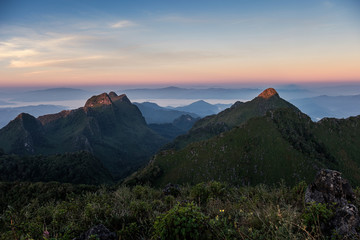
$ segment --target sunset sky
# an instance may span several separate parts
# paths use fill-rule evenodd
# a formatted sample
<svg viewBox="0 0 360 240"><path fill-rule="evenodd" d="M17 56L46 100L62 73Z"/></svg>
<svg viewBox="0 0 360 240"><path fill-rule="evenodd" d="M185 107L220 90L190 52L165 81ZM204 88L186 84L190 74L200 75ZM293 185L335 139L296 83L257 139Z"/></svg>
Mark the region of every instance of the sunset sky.
<svg viewBox="0 0 360 240"><path fill-rule="evenodd" d="M253 83L356 82L360 82L360 0L354 0L216 0L133 0L129 1L67 0L0 0L0 87L13 86L69 86L119 84L174 85L178 84Z"/></svg>

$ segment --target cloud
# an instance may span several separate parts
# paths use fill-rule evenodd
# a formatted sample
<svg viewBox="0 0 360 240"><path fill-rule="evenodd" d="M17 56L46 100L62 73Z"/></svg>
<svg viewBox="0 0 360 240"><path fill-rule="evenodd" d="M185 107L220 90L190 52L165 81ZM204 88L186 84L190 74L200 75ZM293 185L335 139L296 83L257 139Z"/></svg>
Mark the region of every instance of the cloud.
<svg viewBox="0 0 360 240"><path fill-rule="evenodd" d="M36 55L39 53L35 50L30 48L23 48L20 46L14 43L10 42L0 42L0 60L12 58L20 58L32 56Z"/></svg>
<svg viewBox="0 0 360 240"><path fill-rule="evenodd" d="M119 21L115 23L110 25L111 28L124 28L133 26L137 25L133 22L128 20L123 20Z"/></svg>
<svg viewBox="0 0 360 240"><path fill-rule="evenodd" d="M30 72L28 74L40 74L49 72L60 69L64 70L87 69L92 70L106 69L106 71L111 68L116 71L120 68L127 68L131 69L139 67L174 65L181 63L187 64L196 61L213 61L217 59L228 58L227 54L222 52L217 49L208 49L203 46L199 48L195 47L198 43L190 46L174 45L168 41L161 43L156 35L155 39L147 39L139 37L143 34L143 30L135 31L125 34L121 31L113 31L112 28L123 28L136 25L133 21L123 20L114 23L110 25L108 20L101 23L102 26L109 26L106 28L79 30L77 25L75 24L67 29L55 32L50 29L45 29L42 31L25 32L25 34L18 34L6 39L0 39L0 58L2 66L12 71L23 69ZM188 21L184 19L173 19L177 21Z"/></svg>
<svg viewBox="0 0 360 240"><path fill-rule="evenodd" d="M53 67L74 68L82 68L87 67L94 62L95 62L100 60L104 58L101 56L86 56L88 57L70 58L61 59L39 60L12 60L9 67L14 68L28 68L39 67Z"/></svg>
<svg viewBox="0 0 360 240"><path fill-rule="evenodd" d="M33 56L38 54L38 52L32 49L16 50L12 50L4 49L0 47L0 59L13 58L21 58L26 57Z"/></svg>

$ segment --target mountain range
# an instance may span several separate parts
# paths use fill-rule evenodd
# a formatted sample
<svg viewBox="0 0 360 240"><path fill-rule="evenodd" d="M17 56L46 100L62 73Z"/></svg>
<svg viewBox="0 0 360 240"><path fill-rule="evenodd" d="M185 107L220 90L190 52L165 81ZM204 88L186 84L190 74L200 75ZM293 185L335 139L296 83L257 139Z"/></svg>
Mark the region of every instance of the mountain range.
<svg viewBox="0 0 360 240"><path fill-rule="evenodd" d="M149 183L159 187L168 183L191 184L214 180L227 182L236 185L275 184L282 180L287 184L292 185L302 180L307 181L313 178L317 170L324 167L338 170L354 184L360 184L360 178L358 174L360 170L360 116L344 119L326 118L314 123L310 117L303 113L296 107L281 97L275 89L269 87L249 102L237 102L230 107L218 113L199 119L185 112L174 110L182 114L171 122L147 124L144 117L138 107L130 102L125 94L119 95L113 92L100 94L89 98L83 107L37 117L24 113L20 114L0 131L0 158L0 172L3 180L56 181L83 183L109 183L125 178L125 184ZM139 106L146 106L161 111L166 111L155 104L147 103Z"/></svg>
<svg viewBox="0 0 360 240"><path fill-rule="evenodd" d="M305 113L310 116L313 120L318 121L325 117L346 118L351 116L355 116L360 114L360 110L358 106L360 105L360 95L336 96L332 96L322 95L318 96L309 98L303 98L290 100L290 102L294 104Z"/></svg>
<svg viewBox="0 0 360 240"><path fill-rule="evenodd" d="M358 147L360 143L360 117L353 117L346 119L336 119L326 118L318 122L314 122L296 107L282 99L274 89L268 89L251 101L244 103L236 103L230 108L216 115L207 117L197 122L187 134L179 137L162 151L156 154L147 166L126 179L126 184L141 183L148 183L158 186L162 186L168 183L189 184L194 184L213 180L226 182L237 185L255 185L260 183L273 184L277 183L283 179L286 184L292 185L302 180L308 181L313 178L318 169L325 167L341 171L352 183L359 184L360 180L358 173L360 169L360 151Z"/></svg>
<svg viewBox="0 0 360 240"><path fill-rule="evenodd" d="M240 88L236 89L220 88L208 88L204 89L190 88L183 88L175 87L171 86L172 87L159 88L150 89L152 88L133 89L126 89L121 91L128 95L132 99L143 99L145 95L147 98L158 99L238 99L240 95L243 99L248 99L254 96L260 90L256 88Z"/></svg>
<svg viewBox="0 0 360 240"><path fill-rule="evenodd" d="M296 107L279 97L278 93L273 88L269 88L261 93L259 96L248 102L237 102L227 109L216 115L212 115L201 119L193 126L187 134L179 136L165 148L173 148L178 149L183 147L190 143L208 139L221 133L229 130L234 127L242 124L254 117L265 115L267 111L278 108L289 107L298 110Z"/></svg>
<svg viewBox="0 0 360 240"><path fill-rule="evenodd" d="M18 115L21 113L28 113L36 117L47 114L57 113L67 108L63 106L53 105L36 105L34 106L14 107L12 107L0 108L0 128L4 127L7 124Z"/></svg>
<svg viewBox="0 0 360 240"><path fill-rule="evenodd" d="M169 123L173 122L177 118L183 115L189 115L194 118L203 117L210 115L216 114L225 109L231 106L231 104L211 104L203 100L199 100L192 103L188 105L176 107L162 107L155 103L149 102L138 103L136 102L134 103L139 109L142 113L147 123L150 124L157 123L155 124Z"/></svg>
<svg viewBox="0 0 360 240"><path fill-rule="evenodd" d="M192 116L188 114L184 115L182 115L176 119L171 123L155 124L156 123L150 124L149 123L149 127L157 133L159 134L170 142L172 140L178 136L187 133L188 130L192 128L192 126L201 118L195 118Z"/></svg>
<svg viewBox="0 0 360 240"><path fill-rule="evenodd" d="M161 107L155 103L150 102L136 103L137 102L133 103L138 107L145 119L148 124L156 124L171 123L176 119L183 115L189 115L195 118L199 117L197 114L185 111L183 111L175 109L171 109L163 107Z"/></svg>
<svg viewBox="0 0 360 240"><path fill-rule="evenodd" d="M231 106L233 104L211 104L203 100L198 100L200 101L197 101L185 106L182 106L171 108L179 111L183 111L197 114L198 116L203 117L210 115L216 114L225 109Z"/></svg>
<svg viewBox="0 0 360 240"><path fill-rule="evenodd" d="M51 88L49 89L31 91L27 91L20 94L18 94L12 97L10 101L21 102L36 102L61 101L69 100L82 99L86 99L92 95L88 92L81 89L71 88Z"/></svg>
<svg viewBox="0 0 360 240"><path fill-rule="evenodd" d="M44 154L48 155L79 151L84 150L94 154L109 171L116 180L124 177L146 163L151 155L155 153L166 141L163 137L156 133L148 127L138 108L130 102L126 95L118 95L113 92L109 92L94 96L87 100L85 106L74 110L67 110L54 114L45 115L36 118L28 114L23 113L18 116L6 126L0 130L0 147L4 149L6 153L25 154Z"/></svg>

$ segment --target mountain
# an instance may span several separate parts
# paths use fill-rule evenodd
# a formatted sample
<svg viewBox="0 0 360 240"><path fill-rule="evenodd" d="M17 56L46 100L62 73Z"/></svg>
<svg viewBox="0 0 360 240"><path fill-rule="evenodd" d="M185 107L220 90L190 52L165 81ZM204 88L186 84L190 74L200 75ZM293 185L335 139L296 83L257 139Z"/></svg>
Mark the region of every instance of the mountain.
<svg viewBox="0 0 360 240"><path fill-rule="evenodd" d="M188 114L184 115L183 115L178 118L174 120L172 124L178 128L184 131L187 131L192 128L192 126L201 118L195 118Z"/></svg>
<svg viewBox="0 0 360 240"><path fill-rule="evenodd" d="M7 155L0 152L0 181L6 181L4 182L15 181L48 182L53 181L80 184L105 184L112 183L113 181L112 177L108 170L101 164L101 162L88 152L83 151L81 152L61 154L47 156L39 155L29 156Z"/></svg>
<svg viewBox="0 0 360 240"><path fill-rule="evenodd" d="M293 185L302 180L309 182L320 168L328 168L338 170L355 185L360 185L360 147L360 116L343 119L325 118L318 122L313 122L310 117L300 111L291 104L282 99L274 89L267 89L250 102L236 104L230 108L216 115L199 120L187 134L177 138L171 146L182 146L177 148L169 148L156 154L147 166L126 179L126 184L143 183L150 183L156 186L163 186L169 182L179 184L194 184L213 180L226 182L236 185L255 185L260 183L275 184L282 180L289 185Z"/></svg>
<svg viewBox="0 0 360 240"><path fill-rule="evenodd" d="M44 154L48 155L85 150L94 154L111 173L116 180L124 177L146 163L151 155L155 153L165 142L166 140L149 128L139 110L124 94L119 96L113 92L109 92L94 96L87 100L85 106L74 110L66 110L58 113L41 116L37 118L27 114L21 114L6 126L0 130L0 147L4 149L6 153L29 154Z"/></svg>
<svg viewBox="0 0 360 240"><path fill-rule="evenodd" d="M178 136L186 133L200 118L195 118L190 115L186 114L187 115L183 115L176 119L171 123L157 124L149 124L149 127L157 133L169 141L171 141Z"/></svg>
<svg viewBox="0 0 360 240"><path fill-rule="evenodd" d="M42 115L55 113L65 109L67 108L63 106L51 105L37 105L35 106L14 107L12 107L0 108L0 128L5 126L7 124L18 115L21 113L27 113L37 117Z"/></svg>
<svg viewBox="0 0 360 240"><path fill-rule="evenodd" d="M17 95L10 100L13 101L24 102L28 102L59 101L71 100L80 99L85 99L92 95L90 93L80 89L68 88L50 88L50 89L31 91L25 92L21 94Z"/></svg>
<svg viewBox="0 0 360 240"><path fill-rule="evenodd" d="M231 106L230 104L225 104L213 105L202 100L200 100L185 106L179 107L173 108L173 109L197 114L198 116L203 117L210 115L216 114L225 109Z"/></svg>
<svg viewBox="0 0 360 240"><path fill-rule="evenodd" d="M290 108L296 111L300 111L296 107L280 97L274 88L268 88L252 100L244 103L242 102L237 102L229 108L217 114L206 117L197 121L187 134L178 137L171 143L166 146L167 150L173 148L177 149L185 147L187 144L198 141L208 139L221 133L229 130L244 123L251 118L259 116L264 116L268 110L283 108Z"/></svg>
<svg viewBox="0 0 360 240"><path fill-rule="evenodd" d="M148 98L157 99L240 99L249 99L254 97L259 90L255 88L232 88L234 89L226 88L207 88L203 89L191 88L182 88L176 87L170 86L172 87L149 89L151 88L134 89L130 89L120 90L133 99L144 99L144 97Z"/></svg>
<svg viewBox="0 0 360 240"><path fill-rule="evenodd" d="M305 113L309 115L312 119L317 121L325 117L346 118L352 116L359 115L360 113L359 107L360 103L360 95L338 96L331 96L323 95L315 97L307 98L303 98L290 100L290 102L294 104Z"/></svg>
<svg viewBox="0 0 360 240"><path fill-rule="evenodd" d="M195 118L199 116L198 115L194 113L190 113L185 111L178 110L165 108L158 105L154 103L148 102L144 102L142 103L134 103L139 109L144 117L147 123L150 124L156 124L171 123L177 118L178 118L183 115L190 115Z"/></svg>
<svg viewBox="0 0 360 240"><path fill-rule="evenodd" d="M329 168L341 171L344 177L348 178L352 184L359 185L360 181L359 173L360 169L360 116L346 119L324 119L318 122L312 122L308 116L292 108L282 108L269 110L265 116L255 117L243 124L235 127L231 130L204 141L194 142L179 150L167 150L156 154L148 166L134 174L125 181L129 184L149 182L157 186L162 186L170 182L180 184L194 184L213 180L226 182L236 185L255 185L260 183L273 184L278 183L282 180L289 185L293 185L302 180L309 182L320 168Z"/></svg>

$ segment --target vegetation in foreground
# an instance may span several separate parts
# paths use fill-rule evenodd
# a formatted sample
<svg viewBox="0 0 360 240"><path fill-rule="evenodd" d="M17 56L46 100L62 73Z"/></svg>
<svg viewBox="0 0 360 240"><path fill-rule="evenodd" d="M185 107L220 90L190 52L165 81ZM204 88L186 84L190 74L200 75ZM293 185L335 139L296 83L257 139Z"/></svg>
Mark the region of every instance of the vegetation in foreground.
<svg viewBox="0 0 360 240"><path fill-rule="evenodd" d="M304 205L304 193L307 186L303 181L292 187L288 187L283 184L279 184L275 186L258 185L253 187L232 187L222 183L213 181L192 186L181 186L180 190L175 187L169 189L166 193L159 189L139 185L131 188L124 186L103 187L84 185L61 184L56 182L44 183L0 183L0 201L1 213L0 224L1 240L18 239L73 239L97 224L103 224L111 231L116 233L119 239L327 239L326 234L321 231L321 224L329 220L333 213L331 207L320 204L309 206ZM359 200L360 190L356 189L356 194ZM355 202L356 207L360 202Z"/></svg>

